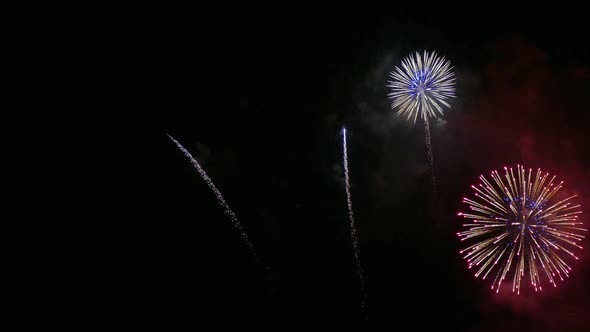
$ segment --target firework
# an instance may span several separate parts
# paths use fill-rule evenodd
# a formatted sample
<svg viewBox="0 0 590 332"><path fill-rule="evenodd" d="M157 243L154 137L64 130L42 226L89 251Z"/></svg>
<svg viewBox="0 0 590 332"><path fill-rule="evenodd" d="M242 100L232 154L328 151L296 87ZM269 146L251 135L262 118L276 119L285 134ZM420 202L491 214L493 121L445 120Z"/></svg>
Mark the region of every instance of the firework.
<svg viewBox="0 0 590 332"><path fill-rule="evenodd" d="M356 229L353 211L352 206L352 202L350 188L349 177L348 158L347 153L346 130L345 128L342 129L343 141L343 160L345 175L345 186L347 201L348 211L351 233L351 237L353 245L353 250L357 272L360 280L361 286L361 292L362 296L361 303L361 309L365 312L365 278L364 278L360 260L360 253L358 243L358 238L356 234Z"/></svg>
<svg viewBox="0 0 590 332"><path fill-rule="evenodd" d="M434 52L430 53L425 51L422 56L417 52L408 56L402 60L401 67L396 67L389 75L391 79L386 86L392 89L388 96L393 101L391 107L398 110L397 115L406 116L408 120L412 119L414 124L419 116L424 120L425 130L425 138L428 158L430 165L434 190L436 191L436 181L434 173L434 161L430 137L429 117L436 117L443 114L443 107L451 107L446 100L454 97L454 75L450 62L439 56Z"/></svg>
<svg viewBox="0 0 590 332"><path fill-rule="evenodd" d="M583 248L580 244L586 232L578 218L581 213L581 205L574 205L571 201L576 195L560 199L558 192L563 186L563 181L556 184L555 175L549 179L549 173L542 174L539 168L534 175L531 168L527 172L523 166L518 165L515 176L513 169L505 167L503 176L495 170L491 172L491 181L482 175L479 178L480 182L477 186L473 185L475 199L463 198L463 202L469 205L470 212L457 214L471 221L462 226L468 229L457 234L462 241L474 239L474 243L460 252L466 260L470 269L475 268L475 277L492 278L491 290L499 291L506 277L511 278L512 291L520 294L522 281L529 282L535 291L542 290L542 282L547 282L556 287L556 279L563 280L571 273L570 261L578 259L574 251Z"/></svg>
<svg viewBox="0 0 590 332"><path fill-rule="evenodd" d="M450 107L446 100L449 98L454 98L454 74L450 62L444 59L444 57L438 57L435 52L429 53L425 51L422 56L417 51L414 56L412 54L402 60L401 68L397 66L390 74L390 79L387 86L392 89L388 96L392 101L392 109L398 108L397 115L406 116L408 120L413 119L414 124L419 116L426 121L430 117L437 117L437 114L443 115L443 107Z"/></svg>
<svg viewBox="0 0 590 332"><path fill-rule="evenodd" d="M259 257L256 254L253 246L242 226L234 212L231 209L225 200L221 193L216 187L212 181L204 170L197 161L193 157L188 150L187 150L176 140L171 136L167 135L171 141L172 141L191 163L201 176L208 186L213 192L217 199L218 204L224 209L224 213L228 215L234 227L240 234L244 243L245 243L248 248L250 252L256 260L256 261L260 261Z"/></svg>

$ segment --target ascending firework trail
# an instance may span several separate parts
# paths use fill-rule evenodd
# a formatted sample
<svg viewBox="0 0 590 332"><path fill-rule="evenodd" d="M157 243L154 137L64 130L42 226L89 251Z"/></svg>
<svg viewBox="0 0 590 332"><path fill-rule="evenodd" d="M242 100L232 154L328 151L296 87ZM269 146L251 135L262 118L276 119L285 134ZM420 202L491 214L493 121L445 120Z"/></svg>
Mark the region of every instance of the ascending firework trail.
<svg viewBox="0 0 590 332"><path fill-rule="evenodd" d="M237 229L241 236L243 241L248 248L251 254L257 262L262 264L260 257L256 254L253 246L237 217L233 211L232 211L219 190L217 189L212 181L200 165L186 149L176 140L171 136L167 135L176 145L180 151L182 151L185 157L189 159L191 163L201 176L211 190L212 190L216 197L219 205L224 209L224 213L229 216L233 226ZM268 273L268 269L265 265L265 269L267 270L267 277L269 277Z"/></svg>
<svg viewBox="0 0 590 332"><path fill-rule="evenodd" d="M428 119L425 119L425 139L427 151L427 155L429 160L431 170L432 180L433 190L436 194L436 181L434 169L434 164L432 148L431 143L430 129Z"/></svg>
<svg viewBox="0 0 590 332"><path fill-rule="evenodd" d="M360 280L361 288L361 308L364 314L366 313L365 300L366 296L365 283L366 282L364 277L363 272L360 261L360 254L357 237L351 198L349 178L349 173L347 152L346 133L346 129L344 128L342 129L343 139L343 160L345 175L345 186L347 201L348 210L351 232L351 237L353 245L353 251L358 275Z"/></svg>

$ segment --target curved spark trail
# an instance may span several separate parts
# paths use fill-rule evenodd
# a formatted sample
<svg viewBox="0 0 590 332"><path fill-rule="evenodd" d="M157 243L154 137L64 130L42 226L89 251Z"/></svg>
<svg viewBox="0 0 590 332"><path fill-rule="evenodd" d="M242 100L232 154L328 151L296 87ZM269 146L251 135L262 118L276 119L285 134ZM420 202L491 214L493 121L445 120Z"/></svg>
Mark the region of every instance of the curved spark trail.
<svg viewBox="0 0 590 332"><path fill-rule="evenodd" d="M361 288L361 308L364 314L366 310L365 305L365 296L366 298L365 285L366 281L365 280L360 260L360 252L358 244L358 240L356 232L356 228L352 206L349 178L348 158L347 153L346 130L345 128L342 129L343 141L343 160L345 175L345 187L347 199L348 212L350 224L352 244L353 244L353 250L357 272L360 280Z"/></svg>
<svg viewBox="0 0 590 332"><path fill-rule="evenodd" d="M237 229L241 236L243 241L248 248L251 254L257 262L261 262L260 258L255 253L254 247L249 239L237 217L228 205L220 191L216 187L212 181L200 165L186 149L176 140L171 136L167 134L167 135L178 148L190 161L193 166L198 172L206 183L216 196L218 204L224 209L224 213L229 216L233 226Z"/></svg>

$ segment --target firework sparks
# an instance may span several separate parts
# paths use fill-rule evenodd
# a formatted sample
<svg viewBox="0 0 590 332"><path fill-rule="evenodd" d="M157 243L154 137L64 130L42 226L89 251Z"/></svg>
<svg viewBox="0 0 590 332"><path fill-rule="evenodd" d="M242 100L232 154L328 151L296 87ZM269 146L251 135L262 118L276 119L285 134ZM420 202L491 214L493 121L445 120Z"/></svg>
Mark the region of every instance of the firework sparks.
<svg viewBox="0 0 590 332"><path fill-rule="evenodd" d="M342 129L343 141L343 160L345 175L345 186L347 201L349 219L350 223L351 235L353 246L353 251L356 265L361 285L361 308L364 312L366 310L365 305L365 281L361 264L360 259L360 253L358 243L358 238L356 234L356 229L353 211L352 206L352 202L350 188L349 177L348 158L347 153L346 130L345 128Z"/></svg>
<svg viewBox="0 0 590 332"><path fill-rule="evenodd" d="M549 173L543 174L539 168L534 175L531 168L527 172L523 166L518 165L515 176L513 169L505 167L503 177L495 170L491 172L491 182L481 174L478 186L472 185L476 199L463 198L463 202L470 206L470 212L457 214L471 221L462 225L468 230L457 233L461 240L478 239L475 243L460 251L470 268L476 268L475 276L484 279L488 277L493 278L491 289L498 292L507 276L512 278L512 291L520 294L522 281L529 282L536 292L542 290L542 282L547 281L556 287L556 279L563 280L572 272L568 261L579 259L574 252L576 248L582 249L580 243L584 237L581 233L586 232L578 218L581 213L581 205L574 205L571 201L576 195L560 199L556 195L563 186L563 182L555 183L555 176L549 178Z"/></svg>
<svg viewBox="0 0 590 332"><path fill-rule="evenodd" d="M443 115L443 106L450 107L446 100L449 98L454 98L454 74L450 62L444 59L444 57L438 57L435 52L429 53L425 51L422 56L417 51L414 56L412 54L402 60L401 68L397 66L390 74L391 79L386 86L392 89L388 96L392 101L392 109L398 108L397 115L406 116L408 120L413 119L414 124L419 116L426 121L430 117L437 117L438 114Z"/></svg>
<svg viewBox="0 0 590 332"><path fill-rule="evenodd" d="M434 173L434 161L430 138L429 117L436 117L443 114L443 107L450 108L450 104L445 100L455 97L454 92L455 79L450 62L439 56L434 52L430 53L425 52L421 55L417 52L408 56L402 60L401 67L396 67L389 75L391 79L386 86L392 89L388 96L392 101L392 109L398 109L397 114L415 122L419 116L424 120L425 128L425 136L428 158L431 169L433 186L436 192L436 181Z"/></svg>
<svg viewBox="0 0 590 332"><path fill-rule="evenodd" d="M219 205L224 209L224 213L228 215L231 221L233 226L237 229L241 236L243 241L246 245L256 261L260 262L259 258L256 254L253 246L242 226L234 212L231 209L225 200L221 193L216 187L212 181L207 174L200 165L186 149L176 140L171 136L167 135L171 141L172 141L191 163L201 176L211 190L212 190L216 197Z"/></svg>
<svg viewBox="0 0 590 332"><path fill-rule="evenodd" d="M425 122L425 140L427 152L428 159L430 164L432 179L432 183L434 190L435 192L436 190L436 179L434 171L434 159L432 149L430 131L430 127L427 119Z"/></svg>

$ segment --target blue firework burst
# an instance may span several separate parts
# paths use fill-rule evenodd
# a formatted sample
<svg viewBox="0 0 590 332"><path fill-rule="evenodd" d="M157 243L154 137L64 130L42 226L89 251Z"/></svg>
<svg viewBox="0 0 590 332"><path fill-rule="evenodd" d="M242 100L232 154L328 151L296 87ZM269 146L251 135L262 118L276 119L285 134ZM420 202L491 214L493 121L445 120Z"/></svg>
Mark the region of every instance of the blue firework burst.
<svg viewBox="0 0 590 332"><path fill-rule="evenodd" d="M426 51L421 55L417 52L408 56L402 60L401 66L395 68L389 75L391 79L387 85L392 91L387 95L392 100L392 109L398 109L397 114L399 115L406 116L408 120L413 119L414 124L419 116L425 120L429 117L436 117L443 114L443 107L451 108L446 99L455 98L455 80L451 64L443 57L438 57L435 52L430 53Z"/></svg>

